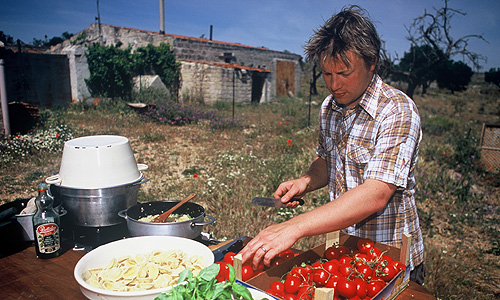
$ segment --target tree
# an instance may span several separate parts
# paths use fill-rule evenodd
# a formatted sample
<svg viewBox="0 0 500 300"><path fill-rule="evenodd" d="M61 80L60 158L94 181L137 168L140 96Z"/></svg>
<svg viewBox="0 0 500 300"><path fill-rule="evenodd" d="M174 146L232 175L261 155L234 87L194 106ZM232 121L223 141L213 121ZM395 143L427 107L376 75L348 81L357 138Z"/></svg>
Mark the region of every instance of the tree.
<svg viewBox="0 0 500 300"><path fill-rule="evenodd" d="M40 47L48 47L56 45L72 37L74 34L66 32L62 32L61 36L55 36L50 39L49 40L47 36L46 35L44 40L40 39L33 38L33 42L31 43L35 46Z"/></svg>
<svg viewBox="0 0 500 300"><path fill-rule="evenodd" d="M0 41L4 43L4 44L9 43L11 44L14 43L14 38L11 36L6 34L2 31L0 31Z"/></svg>
<svg viewBox="0 0 500 300"><path fill-rule="evenodd" d="M479 70L481 67L480 63L487 59L479 54L473 52L468 49L468 44L471 39L478 39L486 41L482 35L471 34L456 38L452 37L451 32L451 20L456 14L464 16L467 15L459 10L453 9L448 7L448 0L444 0L444 7L435 10L434 14L429 13L425 10L423 15L415 19L409 28L406 28L408 33L407 39L411 42L411 46L414 55L410 54L409 58L415 58L414 62L408 64L415 66L415 61L424 58L428 60L426 65L434 70L441 62L450 60L454 57L459 56L465 57L472 64L474 68ZM397 68L391 68L390 73L397 74L401 76L408 84L407 94L412 97L416 87L427 81L420 77L423 73L415 74L415 68L402 71L403 67L398 70ZM417 49L424 50L421 55L417 55Z"/></svg>
<svg viewBox="0 0 500 300"><path fill-rule="evenodd" d="M498 87L500 88L500 68L494 69L496 68L492 68L487 72L485 72L485 82L494 84Z"/></svg>
<svg viewBox="0 0 500 300"><path fill-rule="evenodd" d="M447 61L442 61L437 69L437 77L436 77L439 88L446 88L450 90L452 94L456 91L464 91L471 80L473 73L472 69L467 65L460 61L445 60Z"/></svg>
<svg viewBox="0 0 500 300"><path fill-rule="evenodd" d="M428 45L421 46L412 46L409 52L406 52L397 67L401 71L409 73L415 76L410 80L407 79L408 85L407 94L413 94L417 86L422 86L422 94L425 94L428 87L432 81L436 80L438 65L436 62L439 61L441 53L437 53ZM397 80L404 80L407 75L401 76L401 72L392 77Z"/></svg>

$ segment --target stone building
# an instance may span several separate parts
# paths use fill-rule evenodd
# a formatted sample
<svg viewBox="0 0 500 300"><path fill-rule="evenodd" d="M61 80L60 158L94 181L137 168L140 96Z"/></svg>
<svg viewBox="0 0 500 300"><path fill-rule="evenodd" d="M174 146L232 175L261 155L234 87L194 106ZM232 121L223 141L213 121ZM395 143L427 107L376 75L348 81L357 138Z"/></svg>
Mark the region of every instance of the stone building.
<svg viewBox="0 0 500 300"><path fill-rule="evenodd" d="M85 56L86 45L96 42L100 42L104 45L114 45L120 42L126 47L131 46L133 50L151 43L156 46L166 42L172 45L176 58L181 64L182 83L179 93L181 99L194 99L202 101L208 105L218 101L255 102L267 102L271 97L295 94L299 91L302 72L301 67L301 55L234 43L162 33L108 25L102 25L93 24L68 40L50 49L50 53L64 54L68 55L71 78L71 86L73 100L91 97L84 80L90 76Z"/></svg>

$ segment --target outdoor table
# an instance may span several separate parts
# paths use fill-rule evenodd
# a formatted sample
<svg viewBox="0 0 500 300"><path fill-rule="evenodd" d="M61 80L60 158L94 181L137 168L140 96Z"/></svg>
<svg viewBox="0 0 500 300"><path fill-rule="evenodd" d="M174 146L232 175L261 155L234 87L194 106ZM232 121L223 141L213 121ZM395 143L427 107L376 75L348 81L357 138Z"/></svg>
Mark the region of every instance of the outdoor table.
<svg viewBox="0 0 500 300"><path fill-rule="evenodd" d="M84 300L87 299L82 293L78 284L73 275L74 267L85 252L68 248L65 251L61 256L54 258L45 260L37 258L34 246L30 246L20 251L0 259L0 298L8 300L13 299L51 300L58 299ZM435 299L435 297L423 287L410 281L409 286L398 296L394 300L404 300L408 299L417 300ZM221 244L209 246L212 251L223 245Z"/></svg>

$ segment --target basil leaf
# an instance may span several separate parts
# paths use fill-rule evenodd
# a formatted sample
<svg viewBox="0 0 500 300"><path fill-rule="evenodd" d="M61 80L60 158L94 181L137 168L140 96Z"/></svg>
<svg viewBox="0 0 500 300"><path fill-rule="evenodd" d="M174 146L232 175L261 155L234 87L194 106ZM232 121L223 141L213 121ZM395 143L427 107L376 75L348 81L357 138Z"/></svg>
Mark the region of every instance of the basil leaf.
<svg viewBox="0 0 500 300"><path fill-rule="evenodd" d="M210 281L213 279L215 279L218 274L220 270L220 265L216 264L213 264L209 266L200 271L199 275L198 273L198 278L202 278L201 279L206 281Z"/></svg>
<svg viewBox="0 0 500 300"><path fill-rule="evenodd" d="M233 292L242 297L246 300L253 300L253 298L248 288L235 282L232 284L232 288Z"/></svg>

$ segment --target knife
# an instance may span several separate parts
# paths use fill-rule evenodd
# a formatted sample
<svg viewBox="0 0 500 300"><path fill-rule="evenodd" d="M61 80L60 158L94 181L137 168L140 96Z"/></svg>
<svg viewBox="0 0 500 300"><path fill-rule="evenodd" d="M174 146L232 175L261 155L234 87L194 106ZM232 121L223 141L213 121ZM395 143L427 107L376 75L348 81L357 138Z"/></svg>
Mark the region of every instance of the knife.
<svg viewBox="0 0 500 300"><path fill-rule="evenodd" d="M223 260L226 253L231 252L237 253L243 249L243 242L249 237L245 236L242 236L212 251L214 255L214 261L217 262Z"/></svg>
<svg viewBox="0 0 500 300"><path fill-rule="evenodd" d="M277 198L265 197L255 197L252 199L252 203L256 205L269 207L282 208L286 208L286 204L289 202L296 201L298 201L300 206L304 204L304 200L299 198L293 198L286 203L281 203L281 199Z"/></svg>

